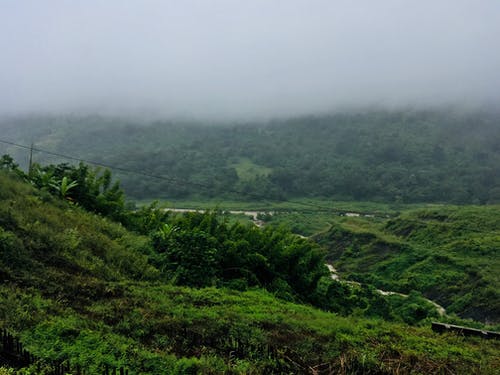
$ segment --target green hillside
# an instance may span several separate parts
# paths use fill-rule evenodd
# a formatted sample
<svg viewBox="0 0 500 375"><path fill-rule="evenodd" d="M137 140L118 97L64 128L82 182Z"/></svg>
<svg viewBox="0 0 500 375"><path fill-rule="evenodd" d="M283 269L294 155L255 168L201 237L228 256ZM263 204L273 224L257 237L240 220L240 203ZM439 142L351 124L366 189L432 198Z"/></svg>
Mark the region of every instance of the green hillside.
<svg viewBox="0 0 500 375"><path fill-rule="evenodd" d="M314 237L318 242L328 247L329 253L328 258L342 274L346 278L375 285L380 288L405 293L415 290L444 306L449 313L456 313L463 317L498 323L500 319L500 281L498 273L500 269L500 206L468 206L464 207L448 206L407 211L394 218L382 220L352 217L340 220L327 231Z"/></svg>
<svg viewBox="0 0 500 375"><path fill-rule="evenodd" d="M40 148L167 178L152 178L126 173L119 176L127 193L135 198L171 199L220 197L241 200L277 199L307 197L326 197L338 200L356 200L405 203L420 202L437 202L479 204L500 202L500 117L498 113L468 112L447 108L433 111L366 111L271 121L266 123L216 124L181 121L164 121L141 123L122 119L99 117L48 117L12 118L0 120L3 137L28 145L32 142ZM5 152L18 155L17 160L28 160L26 150L3 146ZM65 160L35 152L36 161L61 162Z"/></svg>
<svg viewBox="0 0 500 375"><path fill-rule="evenodd" d="M128 219L121 218L121 224L88 209L101 210L112 197L101 190L94 199L102 205L92 206L92 194L79 203L76 187L62 195L61 190L37 189L22 181L27 177L2 171L0 175L0 323L20 338L34 355L47 360L67 360L85 367L92 373L100 373L100 365L125 366L136 374L237 373L312 373L315 369L340 373L494 373L498 367L498 341L434 334L423 320L421 327L405 325L395 315L384 321L374 307L382 310L386 300L346 291L344 287L324 277L322 266L302 272L302 277L320 277L303 291L288 278L305 260L314 261L315 245L282 232L238 225L232 226L248 243L233 244L230 227L213 219L213 214L196 214L179 217L149 209L129 213ZM222 249L238 249L248 256L243 273L219 273L216 262L202 280L191 272L207 265L207 255L217 256ZM353 303L354 312L333 314L310 306L331 303L323 309L334 309L337 299L346 305ZM284 256L290 256L287 270L276 267ZM187 238L194 238L199 241L180 248ZM188 248L195 257L178 258ZM317 299L325 287L333 294ZM144 228L154 228L158 225L161 229L145 234ZM194 288L180 284L204 284ZM224 230L226 240L218 243ZM360 298L365 301L364 307L359 304Z"/></svg>

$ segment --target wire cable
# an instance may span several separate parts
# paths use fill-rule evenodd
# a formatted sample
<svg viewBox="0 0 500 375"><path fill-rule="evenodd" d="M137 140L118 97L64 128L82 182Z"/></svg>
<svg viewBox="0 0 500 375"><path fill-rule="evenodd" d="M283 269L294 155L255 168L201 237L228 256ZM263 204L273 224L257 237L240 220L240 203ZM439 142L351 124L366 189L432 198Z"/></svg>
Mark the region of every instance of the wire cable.
<svg viewBox="0 0 500 375"><path fill-rule="evenodd" d="M212 189L211 185L181 179L174 177L159 175L147 172L134 170L96 161L88 160L69 155L20 144L18 143L2 139L0 139L0 143L9 145L50 155L70 160L77 161L125 173L133 174L154 179L166 181L178 185L182 184L198 188L208 189L206 190ZM267 201L271 201L281 203L285 202L314 208L317 210L333 212L344 212L346 211L324 206L310 202L303 202L297 201L269 199L268 197L249 192L245 192L230 188L225 191L258 200Z"/></svg>

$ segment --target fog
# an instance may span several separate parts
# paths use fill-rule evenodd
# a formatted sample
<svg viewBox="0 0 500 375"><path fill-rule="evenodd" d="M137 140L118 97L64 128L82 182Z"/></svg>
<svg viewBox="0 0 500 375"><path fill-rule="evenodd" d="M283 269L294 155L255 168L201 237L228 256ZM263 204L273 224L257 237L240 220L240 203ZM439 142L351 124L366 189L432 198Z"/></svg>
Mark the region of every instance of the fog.
<svg viewBox="0 0 500 375"><path fill-rule="evenodd" d="M447 0L421 1L246 0L168 1L137 0L25 1L3 0L0 7L0 114L39 113L57 113L144 114L163 117L186 116L197 118L261 118L333 111L346 108L455 105L468 107L496 103L500 98L500 1Z"/></svg>

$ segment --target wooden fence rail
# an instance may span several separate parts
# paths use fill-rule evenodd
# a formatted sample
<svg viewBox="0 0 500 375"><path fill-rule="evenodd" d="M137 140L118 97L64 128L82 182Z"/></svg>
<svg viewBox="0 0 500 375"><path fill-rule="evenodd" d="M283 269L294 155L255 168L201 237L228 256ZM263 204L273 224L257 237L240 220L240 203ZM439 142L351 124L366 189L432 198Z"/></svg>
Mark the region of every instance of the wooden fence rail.
<svg viewBox="0 0 500 375"><path fill-rule="evenodd" d="M432 330L439 333L450 332L455 332L465 336L478 336L487 339L500 339L500 332L498 332L483 330L462 326L455 325L437 322L432 322Z"/></svg>

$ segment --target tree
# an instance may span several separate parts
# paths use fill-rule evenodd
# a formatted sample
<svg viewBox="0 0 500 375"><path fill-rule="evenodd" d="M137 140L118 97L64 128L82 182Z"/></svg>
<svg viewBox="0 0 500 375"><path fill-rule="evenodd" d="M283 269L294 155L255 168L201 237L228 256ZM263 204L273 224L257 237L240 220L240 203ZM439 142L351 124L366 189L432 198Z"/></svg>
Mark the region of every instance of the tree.
<svg viewBox="0 0 500 375"><path fill-rule="evenodd" d="M165 224L162 228L153 235L153 241L155 248L158 252L157 262L160 262L159 266L175 284L196 287L201 287L215 284L216 276L218 272L216 260L216 240L208 234L198 229L182 230L177 227Z"/></svg>
<svg viewBox="0 0 500 375"><path fill-rule="evenodd" d="M68 196L69 191L73 189L75 187L79 184L75 181L69 181L67 176L65 176L57 183L52 183L52 187L57 191L58 191L61 197L69 200L73 200Z"/></svg>

